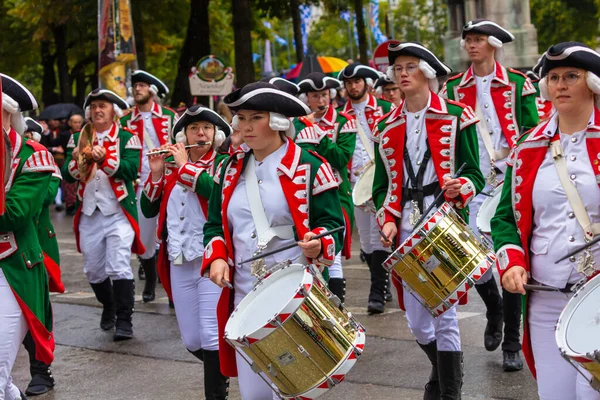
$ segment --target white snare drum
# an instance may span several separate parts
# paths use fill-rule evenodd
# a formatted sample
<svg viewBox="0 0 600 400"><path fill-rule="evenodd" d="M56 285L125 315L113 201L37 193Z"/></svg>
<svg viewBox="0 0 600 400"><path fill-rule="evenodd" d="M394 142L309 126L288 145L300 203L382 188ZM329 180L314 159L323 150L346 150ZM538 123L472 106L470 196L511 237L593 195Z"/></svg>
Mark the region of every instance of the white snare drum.
<svg viewBox="0 0 600 400"><path fill-rule="evenodd" d="M256 286L240 303L231 315L225 329L225 339L239 352L251 360L252 369L268 382L273 382L281 397L309 399L318 397L343 380L364 350L365 338L364 328L346 311L339 308L339 303L332 300L333 296L323 281L311 271L310 267L299 264L292 264L276 271L261 280Z"/></svg>
<svg viewBox="0 0 600 400"><path fill-rule="evenodd" d="M569 301L560 316L555 330L556 341L562 356L575 367L579 366L585 368L592 376L591 386L600 392L600 275L597 275L578 290Z"/></svg>
<svg viewBox="0 0 600 400"><path fill-rule="evenodd" d="M374 163L372 162L364 168L353 189L352 195L352 199L355 206L369 212L375 213L376 211L374 203L372 199L372 191L374 179L375 167Z"/></svg>
<svg viewBox="0 0 600 400"><path fill-rule="evenodd" d="M477 214L476 220L476 224L479 231L484 234L491 234L491 220L495 214L497 208L499 204L502 190L502 183L491 192L492 197L487 197L481 206Z"/></svg>

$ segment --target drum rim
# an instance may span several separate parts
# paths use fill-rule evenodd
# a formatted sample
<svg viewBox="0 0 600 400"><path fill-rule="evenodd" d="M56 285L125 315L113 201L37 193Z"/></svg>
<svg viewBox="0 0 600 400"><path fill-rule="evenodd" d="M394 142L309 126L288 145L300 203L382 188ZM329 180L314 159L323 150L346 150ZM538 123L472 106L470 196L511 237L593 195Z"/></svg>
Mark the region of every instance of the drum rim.
<svg viewBox="0 0 600 400"><path fill-rule="evenodd" d="M283 310L288 316L282 323L295 313L305 301L305 296L298 296L299 291L303 288L309 293L312 288L315 277L311 274L306 265L297 263L293 263L274 272L261 280L242 300L229 316L225 327L224 338L232 344L242 347L246 345L242 339L252 338L251 343L254 343L264 339L276 330L276 327L271 323L275 320L275 316L267 321L257 329L251 332L247 332L244 336L235 338L228 336L228 326L230 322L235 319L236 315L239 315L241 306L254 300L262 290L259 291L258 288L265 285L268 280L284 273L288 273L292 268L303 268L303 275L294 291L294 295L285 302L277 313L277 316L283 314ZM252 336L264 329L272 329L272 331L260 336L260 339ZM307 288L307 276L310 277Z"/></svg>
<svg viewBox="0 0 600 400"><path fill-rule="evenodd" d="M560 351L571 358L581 358L588 359L585 353L580 353L573 351L573 349L569 347L566 341L567 330L575 309L576 307L580 305L593 290L600 290L600 273L583 285L567 303L565 307L562 311L556 324L555 333L555 339Z"/></svg>
<svg viewBox="0 0 600 400"><path fill-rule="evenodd" d="M475 222L476 222L477 229L482 233L486 234L490 234L491 232L491 225L489 231L484 231L484 230L480 228L480 226L479 222L481 213L485 206L490 203L494 200L495 200L496 196L500 197L502 192L502 185L500 184L495 188L493 189L492 193L492 197L488 197L482 202L480 207L479 208L477 213ZM498 203L496 206L496 210L498 206L500 200L498 197Z"/></svg>

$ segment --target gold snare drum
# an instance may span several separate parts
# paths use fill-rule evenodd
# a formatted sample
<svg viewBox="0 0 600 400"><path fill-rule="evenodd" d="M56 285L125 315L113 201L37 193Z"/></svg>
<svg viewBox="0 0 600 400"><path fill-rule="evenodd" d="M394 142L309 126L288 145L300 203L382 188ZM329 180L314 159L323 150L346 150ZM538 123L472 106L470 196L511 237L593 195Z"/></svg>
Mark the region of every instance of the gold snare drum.
<svg viewBox="0 0 600 400"><path fill-rule="evenodd" d="M409 291L417 293L416 297L435 318L442 314L453 306L495 262L496 258L487 239L476 234L462 219L448 203L444 203L424 220L385 262L384 266L388 271L396 273L407 284Z"/></svg>
<svg viewBox="0 0 600 400"><path fill-rule="evenodd" d="M306 265L292 264L273 273L258 283L253 291L246 296L231 315L226 326L225 338L238 352L250 359L253 371L274 384L283 398L316 398L342 381L364 349L365 337L364 328L346 311L339 310L339 302L332 301L332 295L321 280Z"/></svg>

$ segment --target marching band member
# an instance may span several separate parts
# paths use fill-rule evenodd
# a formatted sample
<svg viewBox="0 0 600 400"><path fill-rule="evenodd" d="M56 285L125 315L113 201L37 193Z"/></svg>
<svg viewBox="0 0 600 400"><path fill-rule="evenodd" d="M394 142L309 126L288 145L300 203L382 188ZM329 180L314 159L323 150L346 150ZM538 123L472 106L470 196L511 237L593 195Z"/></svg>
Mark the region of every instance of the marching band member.
<svg viewBox="0 0 600 400"><path fill-rule="evenodd" d="M387 74L381 73L380 72L380 76L375 83L374 87L377 95L381 98L393 103L395 107L400 107L402 100L402 93L400 90L399 86L388 77Z"/></svg>
<svg viewBox="0 0 600 400"><path fill-rule="evenodd" d="M320 72L314 72L307 75L298 85L300 89L300 100L307 104L313 113L306 117L301 117L294 119L294 123L296 131L295 143L303 148L313 150L328 161L332 167L339 185L339 196L344 214L345 226L344 245L341 252L336 254L335 263L328 268L329 276L328 287L344 303L345 297L345 280L343 279L342 256L347 259L351 259L351 240L354 218L354 207L352 199L352 190L348 174L348 165L352 158L356 141L356 127L354 118L342 112L337 112L331 104L331 100L336 97L336 88L341 87L341 82Z"/></svg>
<svg viewBox="0 0 600 400"><path fill-rule="evenodd" d="M134 107L120 119L121 125L137 135L142 143L143 155L155 148L169 144L169 135L176 116L174 111L159 104L158 99L164 98L169 91L167 86L160 80L146 71L140 70L134 70L131 75L132 88L131 89L135 103ZM138 185L136 196L138 203L138 219L140 228L141 240L146 250L143 254L139 255L140 265L138 272L140 279L146 279L142 295L143 302L149 302L155 300L155 291L157 279L156 270L156 241L155 234L157 226L157 218L146 218L142 213L140 207L140 199L142 195L142 185ZM145 182L150 174L150 169L147 157L141 157L140 182Z"/></svg>
<svg viewBox="0 0 600 400"><path fill-rule="evenodd" d="M144 186L140 208L149 219L158 216L158 238L161 244L158 259L158 272L167 295L173 302L182 339L188 351L204 363L204 379L205 395L207 399L227 399L228 379L220 374L216 308L221 291L210 279L200 274L203 251L203 227L207 218L208 202L214 183L213 177L215 168L226 156L217 154L216 150L231 132L230 126L216 113L209 109L197 105L187 109L174 126L172 140L175 144L161 147L171 152L176 168L165 168L165 154L150 155L149 165L151 172ZM213 142L186 150L184 145L200 142Z"/></svg>
<svg viewBox="0 0 600 400"><path fill-rule="evenodd" d="M492 220L492 235L498 256L497 263L503 287L512 293L525 294L524 284L530 282L553 287L561 290L553 292L532 291L527 295L523 348L525 358L533 375L537 376L538 394L541 400L559 399L600 400L600 394L589 386L589 373L580 368L581 376L561 355L555 339L555 327L560 314L573 294L570 289L575 283L598 272L600 249L596 246L583 253L554 264L556 260L600 233L600 110L597 105L600 98L600 55L583 44L575 42L564 42L548 48L542 68L540 86L542 96L551 101L556 111L552 118L540 124L521 138L510 156L501 198L496 214Z"/></svg>
<svg viewBox="0 0 600 400"><path fill-rule="evenodd" d="M40 213L35 219L39 242L42 249L44 260L43 262L49 279L49 292L64 293L65 289L61 280L60 259L59 249L55 231L51 221L49 207L53 204L62 180L60 170L55 163L51 180ZM23 344L29 354L31 380L25 393L32 396L43 394L53 389L55 382L50 370L50 365L36 359L35 342L29 332L24 339ZM23 137L31 137L34 141L39 142L44 128L33 119L26 117L27 130Z"/></svg>
<svg viewBox="0 0 600 400"><path fill-rule="evenodd" d="M140 240L140 231L137 221L136 199L133 184L137 178L140 161L141 144L139 137L119 127L115 119L128 104L113 92L105 89L95 89L86 98L84 106L90 112L93 132L89 149L82 149L90 153L82 155L92 163L80 166L79 143L86 128L73 135L68 147L66 162L63 167L63 178L68 181L79 181L78 196L78 208L74 220L74 228L78 249L83 255L84 271L97 299L104 306L99 327L106 331L116 328L113 340L118 341L131 339L133 335L132 319L135 287L130 262L131 253L142 254L146 251ZM86 176L82 176L80 169L91 169L89 182L85 182Z"/></svg>
<svg viewBox="0 0 600 400"><path fill-rule="evenodd" d="M514 41L513 35L492 21L482 19L469 22L463 29L461 42L473 65L465 72L449 78L441 92L442 96L468 105L475 111L478 118L479 148L481 169L488 182L484 191L491 192L502 181L506 167L506 159L519 134L521 127L528 129L539 123L535 97L536 91L529 79L519 71L502 66L499 61L503 51L503 44ZM491 268L474 286L486 305L487 324L484 335L484 346L489 351L493 351L503 344L503 371L517 371L522 369L523 363L520 357L520 318L521 308L519 296L504 291L501 297ZM477 232L476 217L479 209L485 198L478 195L470 205L472 217L470 224ZM502 342L502 325L504 321L504 341Z"/></svg>
<svg viewBox="0 0 600 400"><path fill-rule="evenodd" d="M8 149L12 149L12 154L7 151L6 156L12 161L6 184L6 211L0 218L0 228L2 232L0 246L0 399L24 399L25 397L12 382L11 371L20 345L28 330L35 345L35 358L46 365L50 365L54 357L53 316L49 297L48 276L43 264L44 257L38 240L35 219L42 209L43 197L39 194L47 192L52 175L55 170L53 157L47 149L38 143L21 137L27 127L20 112L37 109L37 103L31 92L17 81L1 73L2 83L2 113L3 131Z"/></svg>
<svg viewBox="0 0 600 400"><path fill-rule="evenodd" d="M239 129L246 143L222 167L210 199L208 217L204 230L205 247L202 274L209 274L212 281L223 288L225 282L231 282L233 289L224 288L217 308L219 331L219 349L222 374L231 377L237 376L243 400L261 400L275 398L271 388L253 371L247 363L224 339L224 330L230 313L252 289L259 271L255 271L247 264L239 264L259 250L266 251L297 242L299 246L265 258L265 264L269 268L279 262L290 260L306 261L321 267L331 266L342 242L342 233L337 233L312 241L312 236L340 226L344 223L335 179L330 166L316 155L300 148L287 136L293 133L290 118L309 114L311 110L299 100L268 83L255 82L226 96L224 102L237 114L233 121L234 129ZM256 225L273 227L263 232L257 232Z"/></svg>
<svg viewBox="0 0 600 400"><path fill-rule="evenodd" d="M345 89L350 100L342 107L338 111L355 117L361 129L357 130L354 152L352 156L350 171L350 181L353 187L359 178L357 175L364 171L368 164L373 162L373 145L369 138L378 120L394 107L390 102L377 98L369 93L369 87L379 78L379 74L376 70L358 63L354 63L345 67L338 75L338 80L343 81ZM385 308L385 298L389 283L387 272L382 265L389 255L381 243L375 216L369 211L355 206L354 214L361 244L371 275L371 284L367 310L369 314L376 314L383 313Z"/></svg>
<svg viewBox="0 0 600 400"><path fill-rule="evenodd" d="M373 197L377 209L377 222L389 241L381 240L387 248L395 241L399 246L413 231L415 223L441 190L445 190L445 200L452 204L464 218L468 218L468 204L484 185L484 178L479 169L477 141L475 126L477 120L471 108L463 104L441 98L436 93L438 86L437 78L452 71L432 53L419 43L389 44L388 53L390 65L388 72L391 79L398 83L405 97L402 107L394 110L379 122L373 133L375 144L375 175L373 187ZM394 283L397 288L401 307L405 310L409 328L432 364L432 373L425 392L426 399L459 399L462 385L462 354L456 306L435 319L414 296L402 288L398 277L393 271ZM456 179L449 178L463 163L467 163L461 175Z"/></svg>

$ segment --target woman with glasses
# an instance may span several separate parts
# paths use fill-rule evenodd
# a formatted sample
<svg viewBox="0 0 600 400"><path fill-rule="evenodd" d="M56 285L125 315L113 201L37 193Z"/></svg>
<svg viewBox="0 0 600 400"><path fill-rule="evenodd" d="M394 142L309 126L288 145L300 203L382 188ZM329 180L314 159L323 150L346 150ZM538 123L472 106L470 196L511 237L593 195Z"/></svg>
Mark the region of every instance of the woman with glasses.
<svg viewBox="0 0 600 400"><path fill-rule="evenodd" d="M529 367L537 381L539 398L543 400L599 400L600 396L590 385L590 374L583 370L577 371L561 355L555 339L555 327L562 311L573 294L571 290L573 285L598 273L600 262L600 247L591 247L589 253L554 262L600 233L600 111L597 106L600 93L600 55L583 44L575 42L566 42L549 47L541 71L540 91L543 97L551 101L556 111L550 119L542 123L521 137L509 157L500 204L492 221L492 235L498 258L498 267L503 287L513 293L527 294L527 301L523 343L523 351ZM525 291L524 284L544 285L557 291Z"/></svg>
<svg viewBox="0 0 600 400"><path fill-rule="evenodd" d="M216 150L231 132L231 127L215 112L201 106L192 106L182 115L173 128L171 138L172 144L161 146L166 153L149 155L150 174L144 186L141 201L141 209L147 219L159 215L157 237L160 244L158 263L158 273L168 297L173 302L182 339L188 351L204 363L204 386L206 399L222 400L227 398L228 388L228 379L220 374L216 309L221 289L200 273L204 248L203 243L203 230L207 217L208 202L214 183L213 177L215 168L226 155L217 154ZM201 143L206 143L186 150L185 146Z"/></svg>
<svg viewBox="0 0 600 400"><path fill-rule="evenodd" d="M232 311L253 288L256 279L278 263L289 260L300 263L311 263L323 268L332 265L336 254L340 251L343 238L340 232L316 240L311 237L344 224L336 182L330 166L315 154L302 149L291 140L294 130L289 118L307 115L311 110L294 96L284 92L268 82L255 82L225 96L224 102L237 114L233 120L234 129L239 129L245 142L223 165L210 200L208 218L204 231L205 249L202 272L218 285L224 287L217 309L219 328L221 370L224 375L238 378L241 396L245 400L261 400L278 398L273 391L249 365L224 339L225 326ZM264 258L264 266L257 268L249 263L240 264L261 249L264 253L297 242L295 247ZM260 231L261 226L269 228Z"/></svg>

